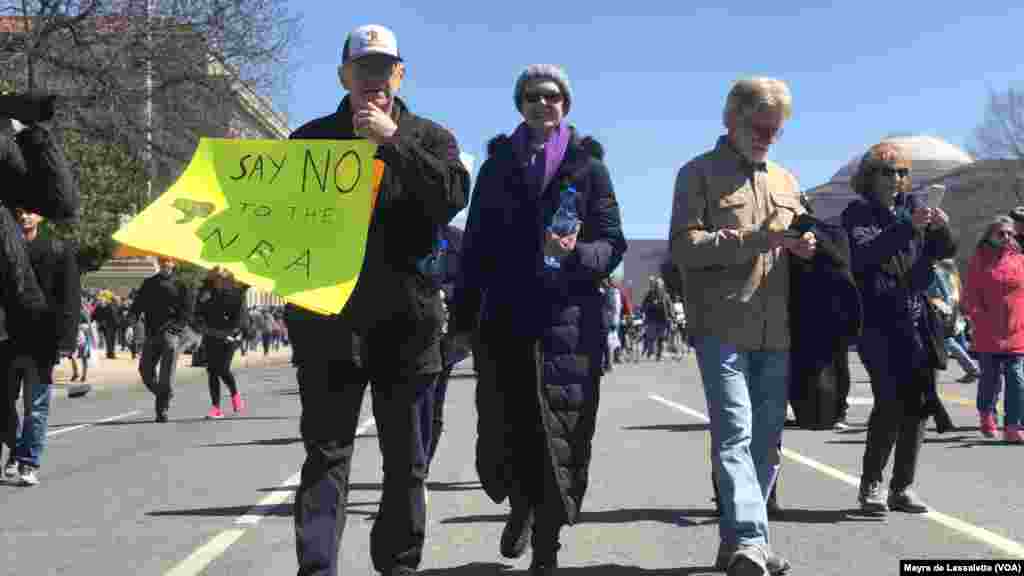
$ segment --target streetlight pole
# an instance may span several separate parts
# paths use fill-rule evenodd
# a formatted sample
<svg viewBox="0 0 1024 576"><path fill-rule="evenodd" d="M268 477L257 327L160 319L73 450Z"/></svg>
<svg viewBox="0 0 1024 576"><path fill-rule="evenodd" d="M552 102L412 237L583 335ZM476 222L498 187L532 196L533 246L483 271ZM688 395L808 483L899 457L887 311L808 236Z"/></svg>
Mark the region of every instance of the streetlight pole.
<svg viewBox="0 0 1024 576"><path fill-rule="evenodd" d="M146 90L146 148L145 159L147 174L147 181L146 204L152 199L153 191L153 154L152 150L153 144L153 66L152 61L154 48L153 41L153 22L152 15L157 6L157 0L147 0L146 25L147 49L146 70L145 74ZM139 211L144 207L140 205Z"/></svg>

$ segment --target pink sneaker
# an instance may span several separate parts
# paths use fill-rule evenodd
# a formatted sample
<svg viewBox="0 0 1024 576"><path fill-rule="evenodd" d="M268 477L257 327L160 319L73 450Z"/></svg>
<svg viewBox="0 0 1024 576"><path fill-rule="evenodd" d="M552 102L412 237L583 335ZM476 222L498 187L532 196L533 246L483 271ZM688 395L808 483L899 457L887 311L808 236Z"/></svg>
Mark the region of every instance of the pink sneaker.
<svg viewBox="0 0 1024 576"><path fill-rule="evenodd" d="M991 413L983 413L979 415L980 426L980 430L983 435L988 438L995 438L997 427L994 415Z"/></svg>
<svg viewBox="0 0 1024 576"><path fill-rule="evenodd" d="M1022 428L1016 425L1006 425L1004 432L1004 439L1007 443L1016 444L1024 443L1024 435L1022 435Z"/></svg>
<svg viewBox="0 0 1024 576"><path fill-rule="evenodd" d="M245 408L245 404L240 395L236 393L237 394L232 395L231 400L234 411L236 414L244 412Z"/></svg>
<svg viewBox="0 0 1024 576"><path fill-rule="evenodd" d="M224 417L224 415L220 408L216 406L213 406L207 415L207 419L220 419Z"/></svg>

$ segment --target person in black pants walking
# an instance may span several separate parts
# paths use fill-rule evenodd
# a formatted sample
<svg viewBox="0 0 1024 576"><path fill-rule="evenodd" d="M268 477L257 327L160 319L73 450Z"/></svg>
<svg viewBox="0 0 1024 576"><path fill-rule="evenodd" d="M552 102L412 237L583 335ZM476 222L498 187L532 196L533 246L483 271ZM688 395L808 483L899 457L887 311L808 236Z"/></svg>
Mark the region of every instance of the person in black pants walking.
<svg viewBox="0 0 1024 576"><path fill-rule="evenodd" d="M440 348L441 304L436 283L431 277L437 258L437 232L468 203L469 175L461 161L456 140L445 128L412 113L396 95L405 73L393 32L381 26L363 26L350 33L343 49L339 77L347 92L336 113L308 122L291 135L296 139L350 140L364 137L378 145L374 163L381 177L375 193L362 270L349 301L337 316L320 316L289 305L286 318L302 405L301 432L306 452L294 509L296 548L300 576L332 576L338 574L338 555L345 522L349 472L363 395L369 382L383 463L383 495L371 533L370 553L375 570L388 576L414 575L422 557L426 528L424 488L431 431L421 424L421 414L432 414L433 388L442 368Z"/></svg>
<svg viewBox="0 0 1024 576"><path fill-rule="evenodd" d="M146 329L146 337L139 368L144 385L155 395L156 422L168 422L167 414L170 401L173 396L173 381L179 354L183 345L185 328L191 323L194 304L190 289L175 273L176 260L161 255L158 259L160 272L144 280L129 312L134 316L143 315Z"/></svg>
<svg viewBox="0 0 1024 576"><path fill-rule="evenodd" d="M222 380L230 391L233 409L236 415L244 410L244 404L238 390L236 380L231 371L231 365L241 334L244 301L240 291L234 286L233 275L229 270L218 266L209 271L205 283L199 294L196 307L196 319L203 337L202 345L206 352L206 366L212 407L207 416L212 419L222 419L224 415L220 407L221 391L220 384Z"/></svg>
<svg viewBox="0 0 1024 576"><path fill-rule="evenodd" d="M871 147L863 157L852 183L861 199L850 204L840 218L850 238L854 276L863 299L863 330L857 350L870 377L874 402L869 421L858 500L864 512L883 514L891 510L913 513L928 513L928 506L912 490L927 418L934 416L939 433L953 427L937 393L937 369L946 367L947 357L939 325L926 300L934 262L956 255L957 244L948 226L949 218L941 209L928 207L911 193L911 159L909 153L893 143L882 142ZM883 473L891 456L894 461L888 496L883 489Z"/></svg>

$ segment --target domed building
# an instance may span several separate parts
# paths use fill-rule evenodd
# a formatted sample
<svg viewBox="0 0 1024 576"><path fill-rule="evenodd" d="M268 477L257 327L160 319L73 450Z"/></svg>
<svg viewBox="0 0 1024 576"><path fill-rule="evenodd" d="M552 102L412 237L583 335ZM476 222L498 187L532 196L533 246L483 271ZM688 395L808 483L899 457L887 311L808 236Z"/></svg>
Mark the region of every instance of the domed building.
<svg viewBox="0 0 1024 576"><path fill-rule="evenodd" d="M911 178L914 190L922 190L928 185L957 170L973 163L974 159L963 150L941 139L928 136L905 136L889 138L884 141L895 144L908 151L912 162ZM805 192L807 197L815 211L817 217L828 220L837 218L849 203L858 197L849 183L859 167L862 152L858 154L838 170L829 182Z"/></svg>
<svg viewBox="0 0 1024 576"><path fill-rule="evenodd" d="M966 261L973 252L982 229L991 218L1000 213L1007 213L1016 206L1024 205L1024 160L988 160L976 161L963 150L941 139L929 136L917 135L885 139L907 149L912 161L911 175L913 192L924 193L930 185L940 184L946 187L940 207L949 215L951 227L961 243L958 258L962 271L966 271ZM804 192L814 209L816 217L836 222L847 205L857 197L850 185L851 176L857 172L862 152L840 168L829 182Z"/></svg>

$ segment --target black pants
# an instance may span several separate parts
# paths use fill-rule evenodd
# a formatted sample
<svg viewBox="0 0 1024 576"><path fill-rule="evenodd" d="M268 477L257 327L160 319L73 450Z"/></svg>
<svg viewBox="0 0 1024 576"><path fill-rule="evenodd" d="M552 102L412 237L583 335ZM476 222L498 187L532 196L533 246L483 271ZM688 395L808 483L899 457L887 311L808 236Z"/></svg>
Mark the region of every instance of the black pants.
<svg viewBox="0 0 1024 576"><path fill-rule="evenodd" d="M231 366L236 346L226 339L209 337L203 339L203 346L206 352L206 367L208 375L208 383L212 405L219 407L221 398L221 380L227 386L232 396L238 393L236 380L231 370Z"/></svg>
<svg viewBox="0 0 1024 576"><path fill-rule="evenodd" d="M877 350L882 343L868 345L876 355L869 357L862 353L861 357L869 373L874 400L874 404L869 418L867 440L862 463L862 482L882 482L884 470L895 445L895 455L890 490L896 492L902 491L913 485L920 450L924 437L926 418L922 416L923 392L906 393L910 390L925 390L927 385L933 383L936 376L934 368L920 368L898 371L903 377L893 374L889 366L880 364L878 360L886 352Z"/></svg>
<svg viewBox="0 0 1024 576"><path fill-rule="evenodd" d="M118 330L116 325L104 324L101 328L103 335L106 353L106 357L109 359L113 359L117 356L115 354L118 341Z"/></svg>
<svg viewBox="0 0 1024 576"><path fill-rule="evenodd" d="M155 410L158 415L166 415L170 401L173 396L173 383L182 337L172 332L165 331L147 335L143 348L139 368L143 383L155 395Z"/></svg>
<svg viewBox="0 0 1024 576"><path fill-rule="evenodd" d="M7 445L9 452L9 460L13 461L15 456L17 432L20 424L16 408L16 404L21 386L21 381L8 376L14 373L15 356L13 346L8 342L0 342L0 375L3 379L3 405L0 409L0 447Z"/></svg>
<svg viewBox="0 0 1024 576"><path fill-rule="evenodd" d="M438 377L433 390L434 391L431 409L431 430L428 454L428 475L430 466L434 458L439 440L442 434L444 425L444 406L450 377L454 366L446 366Z"/></svg>
<svg viewBox="0 0 1024 576"><path fill-rule="evenodd" d="M334 576L339 574L338 561L339 549L345 525L349 478L360 409L367 383L371 385L372 404L383 461L383 492L380 507L371 532L370 551L375 570L387 574L396 564L416 569L420 562L425 535L426 516L423 488L427 473L431 428L423 425L423 413L431 414L436 375L403 376L371 373L347 360L303 359L296 370L302 406L301 430L306 452L294 509L299 576Z"/></svg>

